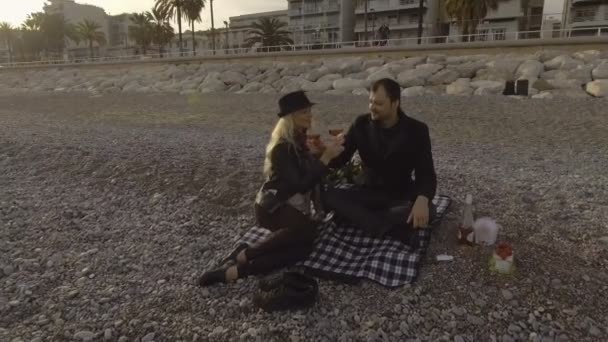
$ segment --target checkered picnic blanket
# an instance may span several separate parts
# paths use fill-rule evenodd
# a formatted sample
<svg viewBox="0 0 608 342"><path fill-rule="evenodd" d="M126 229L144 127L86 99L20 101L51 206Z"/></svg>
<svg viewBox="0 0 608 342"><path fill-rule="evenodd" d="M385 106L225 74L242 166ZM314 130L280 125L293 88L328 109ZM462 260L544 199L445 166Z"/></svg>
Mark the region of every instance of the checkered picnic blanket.
<svg viewBox="0 0 608 342"><path fill-rule="evenodd" d="M388 287L397 287L413 282L417 277L423 256L430 242L431 234L431 229L417 230L419 245L412 247L394 239L370 237L360 230L350 226L337 225L331 221L320 228L320 233L313 250L307 259L297 264L296 267L302 267L328 274L335 274L341 277L352 278L366 278ZM252 246L261 242L271 234L269 230L258 227L252 227L235 245L245 243ZM431 228L439 224L451 203L451 199L447 196L439 195L432 200L437 209L435 219L430 223Z"/></svg>

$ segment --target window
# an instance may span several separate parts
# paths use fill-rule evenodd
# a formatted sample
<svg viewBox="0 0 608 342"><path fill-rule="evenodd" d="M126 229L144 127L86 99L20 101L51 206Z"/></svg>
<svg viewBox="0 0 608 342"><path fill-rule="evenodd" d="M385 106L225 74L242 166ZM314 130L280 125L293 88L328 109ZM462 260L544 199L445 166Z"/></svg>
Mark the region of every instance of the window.
<svg viewBox="0 0 608 342"><path fill-rule="evenodd" d="M595 16L599 9L597 6L584 6L586 7L577 8L574 12L573 21L576 22L591 21L595 20Z"/></svg>
<svg viewBox="0 0 608 342"><path fill-rule="evenodd" d="M478 29L477 32L478 35L475 37L477 41L486 41L488 40L488 36L489 30L487 29Z"/></svg>
<svg viewBox="0 0 608 342"><path fill-rule="evenodd" d="M416 0L400 0L400 5L402 6L411 5L416 3Z"/></svg>
<svg viewBox="0 0 608 342"><path fill-rule="evenodd" d="M492 29L493 35L493 40L505 40L506 38L506 29L502 28Z"/></svg>

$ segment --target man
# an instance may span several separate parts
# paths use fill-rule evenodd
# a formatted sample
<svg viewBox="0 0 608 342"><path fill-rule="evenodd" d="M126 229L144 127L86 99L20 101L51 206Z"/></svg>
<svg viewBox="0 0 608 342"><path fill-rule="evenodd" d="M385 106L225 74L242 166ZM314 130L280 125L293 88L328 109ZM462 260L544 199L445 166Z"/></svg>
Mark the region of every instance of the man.
<svg viewBox="0 0 608 342"><path fill-rule="evenodd" d="M330 189L324 194L325 205L339 217L348 220L357 227L374 236L380 237L387 234L410 244L413 230L427 227L433 210L432 201L435 195L437 182L431 148L431 142L427 125L406 115L400 107L401 88L398 83L390 79L381 79L372 85L369 105L370 113L359 116L351 126L346 135L344 145L345 150L328 165L332 168L340 168L350 161L354 153L358 151L362 161L363 184L349 189Z"/></svg>

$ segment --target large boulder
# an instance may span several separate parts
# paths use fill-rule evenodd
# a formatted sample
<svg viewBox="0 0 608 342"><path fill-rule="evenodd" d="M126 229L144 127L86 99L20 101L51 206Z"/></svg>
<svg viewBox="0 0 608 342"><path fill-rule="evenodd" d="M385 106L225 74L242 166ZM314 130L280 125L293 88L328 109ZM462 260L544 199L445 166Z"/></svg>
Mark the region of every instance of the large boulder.
<svg viewBox="0 0 608 342"><path fill-rule="evenodd" d="M568 80L560 79L554 79L546 81L554 88L557 89L582 89L582 88L585 83L583 83L579 80L573 79L566 79Z"/></svg>
<svg viewBox="0 0 608 342"><path fill-rule="evenodd" d="M503 93L505 86L505 82L495 81L477 81L471 82L471 86L475 89L474 94L482 96L491 95L499 95Z"/></svg>
<svg viewBox="0 0 608 342"><path fill-rule="evenodd" d="M472 95L473 93L473 88L471 87L471 83L470 79L462 78L457 80L451 84L447 86L446 91L447 95L458 95L465 96Z"/></svg>
<svg viewBox="0 0 608 342"><path fill-rule="evenodd" d="M585 89L589 94L594 96L597 97L608 97L608 80L596 80L591 82L590 82L586 85Z"/></svg>
<svg viewBox="0 0 608 342"><path fill-rule="evenodd" d="M238 85L243 86L247 84L247 80L246 76L241 73L234 71L227 71L225 72L218 78L226 84L230 86L238 84Z"/></svg>
<svg viewBox="0 0 608 342"><path fill-rule="evenodd" d="M315 69L305 74L303 77L309 81L313 82L317 81L322 77L330 73L329 69L326 67L322 66L320 67Z"/></svg>
<svg viewBox="0 0 608 342"><path fill-rule="evenodd" d="M257 82L251 82L253 83L246 84L242 89L237 92L239 94L248 93L252 93L260 91L264 86L264 84Z"/></svg>
<svg viewBox="0 0 608 342"><path fill-rule="evenodd" d="M590 63L601 58L601 54L600 51L596 50L585 50L587 51L583 51L575 52L573 55L574 58L584 61L586 63Z"/></svg>
<svg viewBox="0 0 608 342"><path fill-rule="evenodd" d="M470 61L465 63L460 64L448 65L446 68L450 70L453 70L459 73L460 78L474 78L478 71L485 67L486 62L482 61Z"/></svg>
<svg viewBox="0 0 608 342"><path fill-rule="evenodd" d="M367 80L371 83L375 82L381 79L386 78L394 79L395 75L388 69L383 68L371 74L367 77Z"/></svg>
<svg viewBox="0 0 608 342"><path fill-rule="evenodd" d="M544 64L536 60L527 60L522 63L518 68L516 72L516 77L522 79L530 79L539 78L541 73L544 71Z"/></svg>
<svg viewBox="0 0 608 342"><path fill-rule="evenodd" d="M200 86L199 88L201 93L210 93L224 91L227 89L226 84L220 80L214 77L210 77L208 76L205 80Z"/></svg>
<svg viewBox="0 0 608 342"><path fill-rule="evenodd" d="M337 59L329 59L325 61L323 65L328 69L330 73L339 73L342 75L356 73L363 71L363 59L358 57L357 58Z"/></svg>
<svg viewBox="0 0 608 342"><path fill-rule="evenodd" d="M333 86L334 89L339 90L347 90L352 92L354 90L360 88L367 88L369 84L370 83L366 80L359 80L351 79L345 78L347 79L341 79L334 81Z"/></svg>
<svg viewBox="0 0 608 342"><path fill-rule="evenodd" d="M435 85L450 84L460 78L460 73L454 70L446 69L444 69L431 76L428 80L428 84Z"/></svg>
<svg viewBox="0 0 608 342"><path fill-rule="evenodd" d="M319 81L329 81L333 82L337 80L342 79L342 76L339 74L327 74L317 80Z"/></svg>
<svg viewBox="0 0 608 342"><path fill-rule="evenodd" d="M571 57L567 55L562 55L554 58L544 63L545 69L550 70L558 70L556 69L565 70L569 70L585 64L582 60L576 60Z"/></svg>
<svg viewBox="0 0 608 342"><path fill-rule="evenodd" d="M363 64L362 68L365 70L368 70L369 68L376 67L380 67L384 65L385 64L385 60L382 58L378 58L374 59L369 59L364 61Z"/></svg>
<svg viewBox="0 0 608 342"><path fill-rule="evenodd" d="M302 83L302 90L306 91L317 92L324 92L333 88L333 81L321 81L313 82L307 81Z"/></svg>
<svg viewBox="0 0 608 342"><path fill-rule="evenodd" d="M412 87L406 88L402 91L401 95L404 97L417 97L425 95L426 92L425 87L421 86L416 86Z"/></svg>
<svg viewBox="0 0 608 342"><path fill-rule="evenodd" d="M599 63L597 67L595 67L592 71L592 76L594 80L604 79L608 79L608 60L603 60Z"/></svg>
<svg viewBox="0 0 608 342"><path fill-rule="evenodd" d="M352 91L352 94L358 96L369 96L370 92L365 88L357 88Z"/></svg>
<svg viewBox="0 0 608 342"><path fill-rule="evenodd" d="M428 79L434 74L443 68L443 65L431 64L421 64L423 65L418 65L415 69L411 69L403 71L397 76L397 80L401 86L406 88L416 86L421 86L425 85Z"/></svg>

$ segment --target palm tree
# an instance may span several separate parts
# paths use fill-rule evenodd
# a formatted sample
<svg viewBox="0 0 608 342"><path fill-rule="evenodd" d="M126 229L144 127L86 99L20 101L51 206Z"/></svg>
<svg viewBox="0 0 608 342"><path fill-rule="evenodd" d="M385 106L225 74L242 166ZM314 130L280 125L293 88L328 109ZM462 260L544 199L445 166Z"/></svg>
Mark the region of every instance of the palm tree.
<svg viewBox="0 0 608 342"><path fill-rule="evenodd" d="M185 0L184 7L185 12L186 16L190 22L192 34L193 54L196 55L196 49L195 30L194 26L195 22L201 22L202 20L201 16L201 12L205 6L205 0Z"/></svg>
<svg viewBox="0 0 608 342"><path fill-rule="evenodd" d="M147 48L150 44L152 40L153 27L149 16L145 13L133 13L130 20L135 25L129 26L129 35L136 43L142 47L142 51L145 56L147 52Z"/></svg>
<svg viewBox="0 0 608 342"><path fill-rule="evenodd" d="M145 14L148 18L152 25L152 42L158 45L159 49L160 57L163 58L163 50L165 45L169 43L174 36L174 30L168 21L169 20L167 12L161 12L158 8L154 8L151 12L149 11Z"/></svg>
<svg viewBox="0 0 608 342"><path fill-rule="evenodd" d="M469 35L474 33L479 23L487 14L489 10L496 10L498 7L498 0L445 0L445 8L446 14L456 21L461 30L462 34L466 37L468 42L470 38Z"/></svg>
<svg viewBox="0 0 608 342"><path fill-rule="evenodd" d="M176 18L178 23L179 41L179 45L180 53L184 52L183 51L182 28L182 19L184 16L184 4L185 0L156 0L155 8L167 13L169 19L173 19Z"/></svg>
<svg viewBox="0 0 608 342"><path fill-rule="evenodd" d="M89 45L90 54L90 58L92 58L94 54L93 45L96 42L101 46L106 44L106 38L104 33L100 31L101 25L96 22L85 19L84 21L77 24L76 28L82 40L88 41Z"/></svg>
<svg viewBox="0 0 608 342"><path fill-rule="evenodd" d="M3 38L6 44L8 50L9 58L9 63L13 63L13 31L14 29L9 23L5 22L1 22L0 25L0 34Z"/></svg>
<svg viewBox="0 0 608 342"><path fill-rule="evenodd" d="M289 36L290 32L284 29L288 24L275 18L264 17L260 19L252 24L253 30L249 31L250 37L245 41L249 45L260 43L264 46L272 46L289 45L293 44L293 40Z"/></svg>

